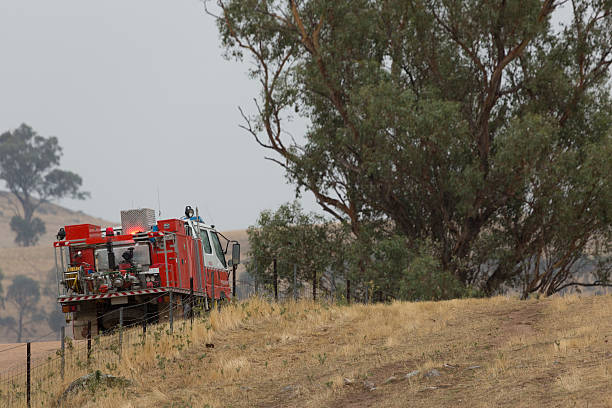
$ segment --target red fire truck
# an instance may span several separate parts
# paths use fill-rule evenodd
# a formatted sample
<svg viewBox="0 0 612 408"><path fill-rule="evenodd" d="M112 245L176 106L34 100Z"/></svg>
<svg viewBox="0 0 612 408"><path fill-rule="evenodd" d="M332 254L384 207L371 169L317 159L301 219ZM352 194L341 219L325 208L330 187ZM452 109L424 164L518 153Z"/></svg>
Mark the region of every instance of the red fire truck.
<svg viewBox="0 0 612 408"><path fill-rule="evenodd" d="M122 314L124 325L136 323L144 319L149 321L161 318L169 311L171 298L174 312L191 313L194 303L209 309L215 301L228 301L231 297L229 278L231 271L235 274L236 266L240 261L240 244L226 238L211 225L206 225L191 207L187 205L184 217L156 221L154 210L145 208L121 211L121 227L102 227L89 224L69 225L60 229L54 244L57 276L58 300L68 321L72 322L74 337L80 339L86 337L91 326L91 336L111 329L117 325ZM225 257L230 243L234 243L229 268ZM225 240L224 248L221 239Z"/></svg>

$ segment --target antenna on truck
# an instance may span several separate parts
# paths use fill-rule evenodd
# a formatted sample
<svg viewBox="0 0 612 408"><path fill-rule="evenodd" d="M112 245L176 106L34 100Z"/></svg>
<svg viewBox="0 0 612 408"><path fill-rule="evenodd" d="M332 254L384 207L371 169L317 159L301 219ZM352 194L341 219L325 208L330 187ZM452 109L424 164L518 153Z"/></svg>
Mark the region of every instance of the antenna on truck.
<svg viewBox="0 0 612 408"><path fill-rule="evenodd" d="M158 210L158 217L162 218L161 217L161 208L160 201L159 184L157 187L157 192Z"/></svg>

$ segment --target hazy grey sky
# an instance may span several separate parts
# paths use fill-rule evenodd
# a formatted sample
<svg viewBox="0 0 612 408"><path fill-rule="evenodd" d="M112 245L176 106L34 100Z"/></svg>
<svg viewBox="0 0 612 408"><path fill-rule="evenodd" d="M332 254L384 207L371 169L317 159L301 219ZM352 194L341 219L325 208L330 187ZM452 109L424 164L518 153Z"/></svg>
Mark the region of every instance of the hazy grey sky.
<svg viewBox="0 0 612 408"><path fill-rule="evenodd" d="M92 193L92 198L83 202L63 201L68 207L113 220L119 220L119 211L134 206L157 207L157 187L160 191L162 216L180 216L186 204L199 205L202 217L224 229L243 228L253 223L260 211L293 199L293 188L286 184L283 171L275 164L264 160L265 152L238 126L241 122L237 106L252 108L251 100L258 86L246 77L247 65L224 60L214 20L206 14L199 0L1 0L0 8L0 132L16 128L24 121L44 136L57 136L64 150L61 166L82 175L85 189ZM303 201L306 209L318 209L312 196L308 194Z"/></svg>
<svg viewBox="0 0 612 408"><path fill-rule="evenodd" d="M260 211L293 199L293 188L286 184L282 168L264 159L266 153L238 126L242 121L237 109L239 105L252 112L252 97L257 91L257 84L247 78L245 64L224 60L214 20L205 14L201 0L0 0L0 132L18 127L24 121L44 136L57 136L65 150L61 167L78 173L84 178L84 188L93 194L86 202L63 201L69 207L112 220L119 220L119 211L134 206L157 207L157 188L160 192L162 216L180 216L185 204L198 205L205 220L225 229L243 228L253 223ZM302 201L308 210L319 209L308 192Z"/></svg>

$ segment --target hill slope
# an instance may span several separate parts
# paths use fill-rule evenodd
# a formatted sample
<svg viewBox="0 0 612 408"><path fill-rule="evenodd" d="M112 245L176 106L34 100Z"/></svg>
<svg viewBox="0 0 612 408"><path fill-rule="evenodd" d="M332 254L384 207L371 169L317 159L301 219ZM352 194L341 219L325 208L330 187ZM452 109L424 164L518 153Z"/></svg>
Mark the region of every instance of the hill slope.
<svg viewBox="0 0 612 408"><path fill-rule="evenodd" d="M59 228L65 225L88 223L105 226L112 225L117 225L117 223L90 216L80 211L74 211L52 203L42 204L34 215L40 218L45 224L47 232L40 237L39 246L47 246L53 242ZM12 194L5 191L0 191L0 231L4 232L0 237L0 248L12 248L16 246L14 239L15 235L10 228L10 222L12 217L17 214L16 199Z"/></svg>
<svg viewBox="0 0 612 408"><path fill-rule="evenodd" d="M576 406L603 407L612 405L612 346L611 296L573 297L521 301L505 298L340 307L307 302L272 304L256 299L230 306L196 323L191 331L188 326L178 327L173 338L164 333L166 325L149 330L156 338L143 348L138 344L125 352L121 365L113 372L130 378L134 384L123 391L101 389L95 390L95 403L89 390L68 399L67 406L108 407L188 406L193 407L311 406L356 407L455 406L459 407Z"/></svg>

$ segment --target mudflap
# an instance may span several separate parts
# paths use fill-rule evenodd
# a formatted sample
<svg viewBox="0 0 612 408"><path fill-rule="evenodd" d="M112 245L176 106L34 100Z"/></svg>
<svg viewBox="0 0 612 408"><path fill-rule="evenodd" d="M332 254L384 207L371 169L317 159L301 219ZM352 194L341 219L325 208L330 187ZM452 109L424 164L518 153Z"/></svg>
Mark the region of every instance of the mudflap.
<svg viewBox="0 0 612 408"><path fill-rule="evenodd" d="M88 332L89 322L91 322L91 336L93 337L99 334L97 319L96 307L95 303L85 303L80 305L80 311L73 313L73 335L75 340L82 340L87 338Z"/></svg>

